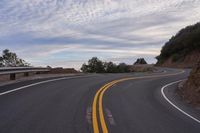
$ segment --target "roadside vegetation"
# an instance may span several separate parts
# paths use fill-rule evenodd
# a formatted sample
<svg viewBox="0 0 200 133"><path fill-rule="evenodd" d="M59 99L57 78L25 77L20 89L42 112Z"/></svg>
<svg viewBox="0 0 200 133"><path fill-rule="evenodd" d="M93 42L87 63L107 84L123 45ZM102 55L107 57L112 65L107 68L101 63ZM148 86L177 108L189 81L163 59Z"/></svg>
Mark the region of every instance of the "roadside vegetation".
<svg viewBox="0 0 200 133"><path fill-rule="evenodd" d="M14 53L7 49L5 49L4 51L3 49L2 56L0 56L0 67L27 67L31 65L24 60L18 57L16 53Z"/></svg>
<svg viewBox="0 0 200 133"><path fill-rule="evenodd" d="M127 64L123 63L121 63L118 65L114 64L116 63L110 62L104 62L100 60L96 57L91 58L88 62L88 64L84 63L81 68L82 71L86 73L121 73L130 72L128 68L129 68Z"/></svg>
<svg viewBox="0 0 200 133"><path fill-rule="evenodd" d="M163 47L160 55L156 57L158 61L157 64L160 65L164 63L165 63L170 57L172 62L183 62L188 54L189 54L194 51L200 52L200 23L197 23L197 24L189 26L181 30L166 43Z"/></svg>
<svg viewBox="0 0 200 133"><path fill-rule="evenodd" d="M134 69L133 69L132 65L127 65L126 63L122 63L118 64L118 65L110 61L111 62L104 62L97 58L98 57L94 57L90 59L87 64L85 63L83 64L81 68L82 72L87 73L124 73L133 72L136 70ZM141 58L137 59L136 63L134 63L135 65L142 64L147 64L147 62L143 59L145 58Z"/></svg>

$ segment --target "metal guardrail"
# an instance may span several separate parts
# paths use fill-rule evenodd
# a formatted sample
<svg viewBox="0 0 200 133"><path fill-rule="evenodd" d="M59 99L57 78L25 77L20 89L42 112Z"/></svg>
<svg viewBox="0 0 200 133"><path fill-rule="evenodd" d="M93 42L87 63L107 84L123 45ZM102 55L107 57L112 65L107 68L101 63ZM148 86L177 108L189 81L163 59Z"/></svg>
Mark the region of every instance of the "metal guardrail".
<svg viewBox="0 0 200 133"><path fill-rule="evenodd" d="M10 75L10 80L15 80L16 78L16 74L20 73L24 73L24 76L29 76L29 73L34 72L47 72L51 70L49 68L35 67L1 67L0 70L0 75Z"/></svg>

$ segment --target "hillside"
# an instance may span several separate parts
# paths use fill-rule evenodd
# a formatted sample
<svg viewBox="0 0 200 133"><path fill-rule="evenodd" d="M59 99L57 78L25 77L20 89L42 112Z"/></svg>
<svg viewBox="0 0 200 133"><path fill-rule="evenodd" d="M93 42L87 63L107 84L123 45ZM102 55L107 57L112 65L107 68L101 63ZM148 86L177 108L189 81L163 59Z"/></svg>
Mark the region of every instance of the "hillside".
<svg viewBox="0 0 200 133"><path fill-rule="evenodd" d="M193 69L188 79L181 90L180 91L181 94L183 98L189 102L190 103L194 105L200 106L200 59L199 62L197 64Z"/></svg>
<svg viewBox="0 0 200 133"><path fill-rule="evenodd" d="M200 60L200 23L197 23L197 24L190 26L187 27L181 30L166 43L163 47L160 55L156 57L158 61L157 64L157 65L169 67L193 67L197 61L199 58Z"/></svg>

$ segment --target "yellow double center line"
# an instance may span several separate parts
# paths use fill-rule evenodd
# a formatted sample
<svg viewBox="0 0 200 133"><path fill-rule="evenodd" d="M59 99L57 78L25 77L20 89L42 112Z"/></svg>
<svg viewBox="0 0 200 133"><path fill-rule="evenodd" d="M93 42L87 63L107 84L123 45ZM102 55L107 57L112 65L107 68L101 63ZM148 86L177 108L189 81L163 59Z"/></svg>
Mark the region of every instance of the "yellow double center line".
<svg viewBox="0 0 200 133"><path fill-rule="evenodd" d="M176 75L184 73L186 71L182 71L177 73L172 74L160 75L150 76L136 77L124 78L117 80L115 80L106 84L103 86L97 91L93 100L92 109L92 117L93 131L94 133L98 133L100 132L99 128L98 119L97 121L97 117L98 115L100 119L100 123L101 127L103 133L108 133L108 129L105 121L103 110L103 96L106 90L107 90L112 86L117 83L129 80L139 79L150 78L163 77ZM99 110L99 114L96 113L98 112ZM96 110L98 109L98 111ZM98 107L97 106L98 104Z"/></svg>

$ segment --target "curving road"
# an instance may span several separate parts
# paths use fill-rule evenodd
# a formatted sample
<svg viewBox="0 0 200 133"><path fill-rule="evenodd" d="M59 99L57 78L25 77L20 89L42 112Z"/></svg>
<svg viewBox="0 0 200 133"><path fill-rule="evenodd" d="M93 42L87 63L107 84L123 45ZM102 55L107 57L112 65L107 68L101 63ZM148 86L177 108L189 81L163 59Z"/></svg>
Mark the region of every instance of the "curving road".
<svg viewBox="0 0 200 133"><path fill-rule="evenodd" d="M91 132L98 133L104 132L119 133L200 133L200 123L192 119L175 108L161 95L161 88L165 85L175 81L187 78L189 71L187 70L184 72L180 70L172 69L164 69L157 73L143 73L121 74L99 74L51 79L29 81L17 83L0 87L0 133L87 133ZM171 97L172 101L174 100L173 95L170 94L170 91L165 90L167 96Z"/></svg>

